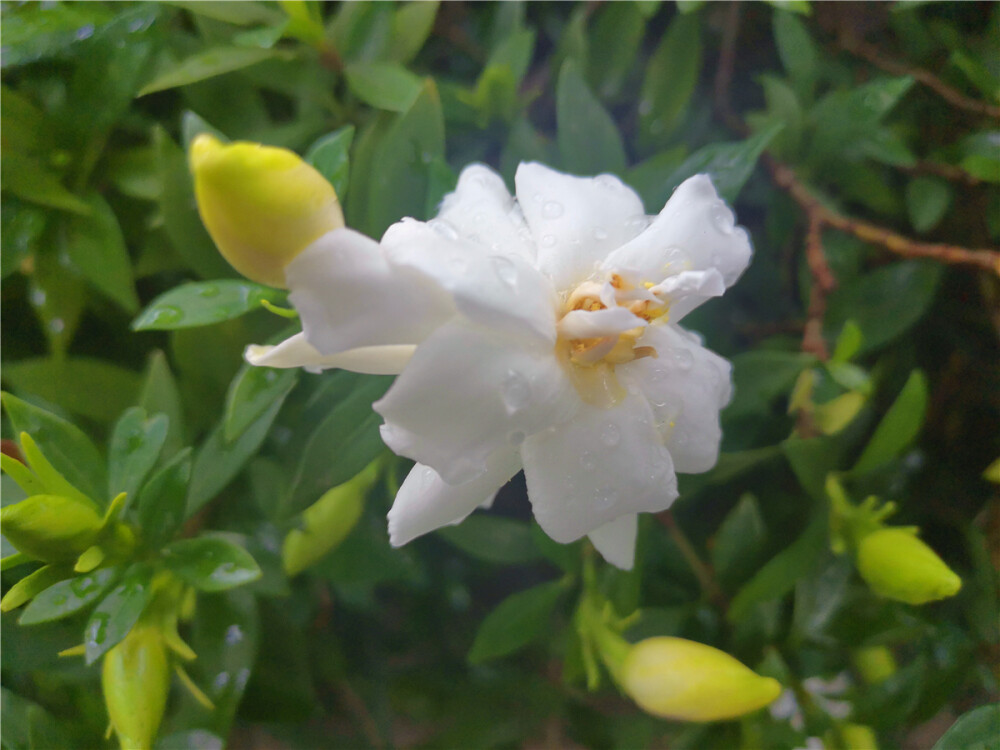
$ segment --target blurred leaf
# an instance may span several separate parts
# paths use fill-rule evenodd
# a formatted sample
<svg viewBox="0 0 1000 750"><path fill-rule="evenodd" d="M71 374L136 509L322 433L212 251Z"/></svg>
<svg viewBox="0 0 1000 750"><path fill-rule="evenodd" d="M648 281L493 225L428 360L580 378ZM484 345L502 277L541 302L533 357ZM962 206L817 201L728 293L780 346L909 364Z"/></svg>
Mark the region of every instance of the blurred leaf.
<svg viewBox="0 0 1000 750"><path fill-rule="evenodd" d="M140 97L153 93L190 84L249 67L264 61L283 57L287 54L275 50L256 47L218 47L202 51L175 64L160 72L137 93Z"/></svg>
<svg viewBox="0 0 1000 750"><path fill-rule="evenodd" d="M906 190L906 201L911 224L917 232L923 233L932 229L939 223L946 213L952 201L953 191L951 187L946 181L931 177L917 177L908 182Z"/></svg>
<svg viewBox="0 0 1000 750"><path fill-rule="evenodd" d="M235 25L244 26L275 23L280 21L282 17L280 12L262 2L246 0L236 3L226 0L199 0L193 1L169 0L167 4L182 8L192 13L216 20Z"/></svg>
<svg viewBox="0 0 1000 750"><path fill-rule="evenodd" d="M163 351L155 350L149 357L144 381L137 401L139 406L143 408L149 413L164 413L168 418L168 431L164 442L162 455L172 456L180 450L184 442L183 417L181 398L177 385Z"/></svg>
<svg viewBox="0 0 1000 750"><path fill-rule="evenodd" d="M590 36L589 45L591 52L587 67L587 80L598 95L605 98L615 96L620 92L626 76L634 65L644 36L646 20L637 3L633 2L606 3L596 15Z"/></svg>
<svg viewBox="0 0 1000 750"><path fill-rule="evenodd" d="M59 721L41 706L14 693L6 687L0 687L0 741L6 750L49 750L53 748L66 748L71 746L70 739Z"/></svg>
<svg viewBox="0 0 1000 750"><path fill-rule="evenodd" d="M193 729L158 737L153 750L224 750L225 742L222 738L205 730Z"/></svg>
<svg viewBox="0 0 1000 750"><path fill-rule="evenodd" d="M400 65L386 62L350 63L345 69L345 76L349 86L354 94L365 103L376 108L391 111L406 112L420 94L422 87L421 79Z"/></svg>
<svg viewBox="0 0 1000 750"><path fill-rule="evenodd" d="M895 401L880 423L852 470L853 473L865 473L898 456L915 440L923 425L928 399L928 393L926 377L920 370L914 370L906 382Z"/></svg>
<svg viewBox="0 0 1000 750"><path fill-rule="evenodd" d="M760 562L767 537L767 530L761 514L758 502L752 494L747 493L741 497L739 501L726 517L716 533L711 546L711 556L712 564L721 585L728 590L733 590L747 579Z"/></svg>
<svg viewBox="0 0 1000 750"><path fill-rule="evenodd" d="M332 33L334 46L345 61L369 61L380 59L387 51L392 40L393 14L393 6L385 3L344 3L338 7L336 16L329 28Z"/></svg>
<svg viewBox="0 0 1000 750"><path fill-rule="evenodd" d="M444 527L437 530L436 534L476 559L496 564L522 564L539 559L540 553L533 540L529 524L502 517L482 514L473 514L457 525Z"/></svg>
<svg viewBox="0 0 1000 750"><path fill-rule="evenodd" d="M410 62L422 48L431 33L438 10L439 3L435 0L422 0L407 3L398 8L393 15L391 27L391 40L389 46L390 59L404 64Z"/></svg>
<svg viewBox="0 0 1000 750"><path fill-rule="evenodd" d="M956 721L940 738L931 750L951 750L958 747L964 750L989 750L995 746L998 730L1000 730L1000 704L991 704L977 707L961 715Z"/></svg>
<svg viewBox="0 0 1000 750"><path fill-rule="evenodd" d="M815 131L810 145L809 156L814 163L821 163L850 153L860 145L866 143L882 119L902 98L909 90L915 81L912 77L878 79L853 89L835 91L827 95L815 105L808 116L815 126Z"/></svg>
<svg viewBox="0 0 1000 750"><path fill-rule="evenodd" d="M191 144L196 137L201 134L207 134L212 136L223 143L227 143L231 141L227 136L195 112L186 109L181 116L181 132L182 138L181 143L185 153L190 150Z"/></svg>
<svg viewBox="0 0 1000 750"><path fill-rule="evenodd" d="M231 442L241 436L276 400L283 400L298 381L300 372L297 368L281 369L245 365L233 380L227 395L224 419L224 436L227 442Z"/></svg>
<svg viewBox="0 0 1000 750"><path fill-rule="evenodd" d="M143 487L135 503L136 514L144 548L151 550L157 550L173 538L179 529L185 517L187 488L191 475L191 449L187 448L176 455L157 472L150 479Z"/></svg>
<svg viewBox="0 0 1000 750"><path fill-rule="evenodd" d="M58 176L28 155L5 151L0 162L0 177L5 191L9 191L25 201L85 216L90 210L89 204L63 186Z"/></svg>
<svg viewBox="0 0 1000 750"><path fill-rule="evenodd" d="M811 100L818 74L819 64L819 53L804 22L792 13L777 10L772 14L773 32L778 53L785 70L794 83L797 90L804 99Z"/></svg>
<svg viewBox="0 0 1000 750"><path fill-rule="evenodd" d="M261 570L250 554L242 547L220 536L204 535L196 538L184 539L174 542L162 550L163 558L168 569L184 581L201 591L216 592L236 587L260 578Z"/></svg>
<svg viewBox="0 0 1000 750"><path fill-rule="evenodd" d="M625 173L626 157L621 135L614 121L589 89L573 61L568 60L562 66L556 88L557 133L562 166L569 172L580 175L592 175L603 172Z"/></svg>
<svg viewBox="0 0 1000 750"><path fill-rule="evenodd" d="M470 664L479 664L508 654L522 648L541 636L550 625L554 608L566 587L561 582L557 581L539 585L512 595L506 599L482 621L467 657Z"/></svg>
<svg viewBox="0 0 1000 750"><path fill-rule="evenodd" d="M64 354L77 331L87 298L87 287L77 273L63 263L59 253L43 250L34 254L34 271L30 278L29 301L43 329L53 354L58 355Z"/></svg>
<svg viewBox="0 0 1000 750"><path fill-rule="evenodd" d="M151 587L152 569L147 563L135 563L126 572L118 584L102 599L89 618L84 632L85 662L90 665L124 638L136 623L151 598Z"/></svg>
<svg viewBox="0 0 1000 750"><path fill-rule="evenodd" d="M26 608L19 621L22 626L33 625L57 620L73 615L94 602L106 592L116 580L121 570L114 568L103 568L92 573L81 575L55 584L36 596Z"/></svg>
<svg viewBox="0 0 1000 750"><path fill-rule="evenodd" d="M809 355L798 352L760 349L739 354L733 358L733 374L735 399L724 414L732 416L768 411L773 401L789 392L800 372L814 364L815 358Z"/></svg>
<svg viewBox="0 0 1000 750"><path fill-rule="evenodd" d="M794 437L783 441L781 447L784 454L801 485L813 499L820 503L826 503L825 481L828 473L839 468L842 450L840 445L834 437L819 437L805 439Z"/></svg>
<svg viewBox="0 0 1000 750"><path fill-rule="evenodd" d="M248 281L227 279L216 281L193 282L177 286L154 299L132 323L133 330L169 330L209 325L239 317L260 308L262 300L280 304L287 294L283 291Z"/></svg>
<svg viewBox="0 0 1000 750"><path fill-rule="evenodd" d="M800 644L804 640L834 645L837 641L825 633L827 627L840 609L844 606L850 580L853 574L853 566L848 556L832 557L830 563L809 575L800 577L795 586L794 608L791 629Z"/></svg>
<svg viewBox="0 0 1000 750"><path fill-rule="evenodd" d="M349 152L354 136L355 130L353 125L347 125L315 141L305 155L304 160L315 168L330 182L338 196L342 198L347 195L349 172Z"/></svg>
<svg viewBox="0 0 1000 750"><path fill-rule="evenodd" d="M45 231L48 218L48 212L35 206L14 200L3 202L3 209L0 215L2 222L2 244L5 252L0 256L0 278L5 279L20 268L26 258L34 255L37 263L38 251L42 236Z"/></svg>
<svg viewBox="0 0 1000 750"><path fill-rule="evenodd" d="M701 20L697 14L682 14L675 17L659 45L648 62L639 98L640 137L658 143L673 133L687 111L699 77L702 65Z"/></svg>
<svg viewBox="0 0 1000 750"><path fill-rule="evenodd" d="M133 407L125 412L116 423L108 448L109 498L124 491L132 501L149 471L155 466L166 438L169 425L167 416L160 414L147 418L144 409Z"/></svg>
<svg viewBox="0 0 1000 750"><path fill-rule="evenodd" d="M15 397L8 393L2 393L2 402L16 433L26 432L33 438L44 455L57 471L87 496L96 499L103 499L107 485L104 459L89 438L76 426L42 409Z"/></svg>

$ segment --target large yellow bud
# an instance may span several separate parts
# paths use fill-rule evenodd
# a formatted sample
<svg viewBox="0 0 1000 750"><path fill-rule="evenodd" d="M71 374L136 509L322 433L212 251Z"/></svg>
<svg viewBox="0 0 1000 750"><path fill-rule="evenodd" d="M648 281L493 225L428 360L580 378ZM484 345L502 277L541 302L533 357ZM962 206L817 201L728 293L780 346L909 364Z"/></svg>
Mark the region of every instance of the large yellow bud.
<svg viewBox="0 0 1000 750"><path fill-rule="evenodd" d="M21 552L34 558L48 562L65 561L76 557L93 544L102 527L102 519L93 507L76 498L54 495L35 495L17 503L4 507L0 513L0 525L6 538Z"/></svg>
<svg viewBox="0 0 1000 750"><path fill-rule="evenodd" d="M111 723L118 737L122 750L148 750L152 747L165 711L170 685L170 671L167 651L162 634L156 627L140 623L133 628L125 638L105 655L102 667L102 688Z"/></svg>
<svg viewBox="0 0 1000 750"><path fill-rule="evenodd" d="M224 144L209 134L200 134L190 145L190 165L194 176L196 197L202 220L221 253L234 268L249 279L276 287L285 287L284 267L312 242L328 232L344 226L343 214L334 189L320 173L290 150L246 142Z"/></svg>
<svg viewBox="0 0 1000 750"><path fill-rule="evenodd" d="M703 644L675 637L655 637L640 642L629 650L620 673L620 683L625 692L645 711L666 718L702 722L731 719L762 708L777 698L781 692L781 684L773 678L762 677L725 652Z"/></svg>
<svg viewBox="0 0 1000 750"><path fill-rule="evenodd" d="M901 528L883 528L866 536L860 541L857 554L857 567L861 575L875 593L887 598L915 605L923 604L955 595L961 588L961 580L941 559L937 554L918 538L913 530Z"/></svg>

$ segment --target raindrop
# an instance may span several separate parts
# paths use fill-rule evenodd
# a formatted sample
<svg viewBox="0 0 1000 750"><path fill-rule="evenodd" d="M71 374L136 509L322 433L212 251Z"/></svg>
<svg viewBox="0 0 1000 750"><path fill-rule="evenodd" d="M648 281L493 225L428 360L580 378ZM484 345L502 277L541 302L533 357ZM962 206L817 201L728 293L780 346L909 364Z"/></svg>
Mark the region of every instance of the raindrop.
<svg viewBox="0 0 1000 750"><path fill-rule="evenodd" d="M65 328L65 324L62 318L53 318L49 323L49 328L53 333L58 334L62 333Z"/></svg>
<svg viewBox="0 0 1000 750"><path fill-rule="evenodd" d="M509 370L507 375L501 387L501 396L508 414L513 414L526 406L530 400L531 394L530 385L524 375L514 370Z"/></svg>
<svg viewBox="0 0 1000 750"><path fill-rule="evenodd" d="M35 289L31 292L30 299L32 304L37 307L40 307L44 305L46 301L46 294L44 290L39 289Z"/></svg>
<svg viewBox="0 0 1000 750"><path fill-rule="evenodd" d="M550 234L542 236L541 245L544 247L553 247L556 243L556 237Z"/></svg>
<svg viewBox="0 0 1000 750"><path fill-rule="evenodd" d="M614 447L620 442L620 430L615 424L608 422L603 428L600 435L601 442L608 447Z"/></svg>
<svg viewBox="0 0 1000 750"><path fill-rule="evenodd" d="M634 230L637 234L645 230L650 225L649 217L643 214L638 214L626 220L626 226Z"/></svg>
<svg viewBox="0 0 1000 750"><path fill-rule="evenodd" d="M608 174L602 174L596 177L596 182L602 187L606 189L616 190L619 189L620 185L619 181L613 176Z"/></svg>
<svg viewBox="0 0 1000 750"><path fill-rule="evenodd" d="M543 195L540 193L536 193L532 196L534 201L539 203L543 201Z"/></svg>
<svg viewBox="0 0 1000 750"><path fill-rule="evenodd" d="M154 310L151 323L161 325L172 325L178 323L183 319L184 315L183 311L179 308L174 306L166 305Z"/></svg>
<svg viewBox="0 0 1000 750"><path fill-rule="evenodd" d="M56 606L60 606L65 605L69 598L65 595L59 595L53 598L52 603Z"/></svg>
<svg viewBox="0 0 1000 750"><path fill-rule="evenodd" d="M600 227L598 227L593 230L593 235L594 239L599 240L603 240L607 239L608 235L607 231Z"/></svg>
<svg viewBox="0 0 1000 750"><path fill-rule="evenodd" d="M589 471L594 469L595 463L594 457L592 453L588 452L584 452L581 457L580 464L583 469Z"/></svg>
<svg viewBox="0 0 1000 750"><path fill-rule="evenodd" d="M448 239L453 240L458 239L458 234L454 227L447 221L440 219L435 219L428 222L428 226L429 226L440 235Z"/></svg>
<svg viewBox="0 0 1000 750"><path fill-rule="evenodd" d="M651 113L653 106L652 101L648 99L643 99L638 106L638 111L640 115L645 116Z"/></svg>
<svg viewBox="0 0 1000 750"><path fill-rule="evenodd" d="M502 256L497 256L492 258L492 264L495 272L500 280L507 285L511 287L515 287L517 283L517 272L516 268L511 260Z"/></svg>
<svg viewBox="0 0 1000 750"><path fill-rule="evenodd" d="M618 493L612 489L599 492L597 499L597 505L600 510L606 510L611 508L618 502Z"/></svg>
<svg viewBox="0 0 1000 750"><path fill-rule="evenodd" d="M226 644L232 646L242 641L244 636L240 627L236 624L231 624L226 631L224 637Z"/></svg>
<svg viewBox="0 0 1000 750"><path fill-rule="evenodd" d="M218 287L214 285L207 285L198 291L200 297L207 298L213 298L219 295L220 291Z"/></svg>
<svg viewBox="0 0 1000 750"><path fill-rule="evenodd" d="M690 350L683 348L679 348L673 352L673 359L676 366L680 369L684 371L690 370L694 363L694 357Z"/></svg>
<svg viewBox="0 0 1000 750"><path fill-rule="evenodd" d="M544 205L542 211L543 217L547 219L554 219L560 217L564 212L564 208L562 204L556 201L547 201Z"/></svg>
<svg viewBox="0 0 1000 750"><path fill-rule="evenodd" d="M228 672L223 671L223 672L218 673L213 682L213 689L217 693L222 690L229 684L230 676Z"/></svg>
<svg viewBox="0 0 1000 750"><path fill-rule="evenodd" d="M77 29L75 36L77 40L84 40L90 37L94 34L95 28L93 24L87 24Z"/></svg>
<svg viewBox="0 0 1000 750"><path fill-rule="evenodd" d="M128 28L130 32L136 32L141 31L148 27L151 23L151 19L136 19L129 23Z"/></svg>
<svg viewBox="0 0 1000 750"><path fill-rule="evenodd" d="M720 202L713 207L711 214L711 218L712 222L719 231L725 234L731 234L735 229L733 213L722 203Z"/></svg>

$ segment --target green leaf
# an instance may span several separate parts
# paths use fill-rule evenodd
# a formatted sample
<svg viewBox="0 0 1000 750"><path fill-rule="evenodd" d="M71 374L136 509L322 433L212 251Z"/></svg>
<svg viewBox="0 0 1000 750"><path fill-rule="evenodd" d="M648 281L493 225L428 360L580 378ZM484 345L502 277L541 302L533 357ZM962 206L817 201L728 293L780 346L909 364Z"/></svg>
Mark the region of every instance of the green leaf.
<svg viewBox="0 0 1000 750"><path fill-rule="evenodd" d="M817 642L831 642L832 638L824 633L844 604L849 591L849 585L853 572L853 566L848 556L831 557L829 564L816 570L810 575L802 575L795 586L794 608L792 622L792 631L796 639Z"/></svg>
<svg viewBox="0 0 1000 750"><path fill-rule="evenodd" d="M104 568L94 572L59 582L48 588L33 599L19 619L20 625L31 625L54 621L73 615L97 600L111 587L120 572L117 568Z"/></svg>
<svg viewBox="0 0 1000 750"><path fill-rule="evenodd" d="M397 112L406 112L412 105L423 89L421 79L398 64L386 62L350 63L344 70L346 79L351 90L359 99L375 108Z"/></svg>
<svg viewBox="0 0 1000 750"><path fill-rule="evenodd" d="M78 5L70 3L50 7L30 4L16 8L18 12L4 11L4 47L3 68L7 68L62 54L81 40L79 34L82 28L92 33L113 19L115 11L107 7L88 3Z"/></svg>
<svg viewBox="0 0 1000 750"><path fill-rule="evenodd" d="M185 518L187 489L191 474L191 448L185 448L154 474L141 490L136 502L136 513L144 547L151 550L157 550L173 538Z"/></svg>
<svg viewBox="0 0 1000 750"><path fill-rule="evenodd" d="M565 586L559 581L539 585L512 595L506 599L483 620L467 657L470 664L479 664L517 651L540 637L551 625L552 614L560 596L565 590Z"/></svg>
<svg viewBox="0 0 1000 750"><path fill-rule="evenodd" d="M818 563L827 547L827 520L825 514L819 513L797 539L760 568L750 580L733 599L726 614L727 620L732 623L738 622L748 615L756 604L777 599L792 590L799 579L810 572Z"/></svg>
<svg viewBox="0 0 1000 750"><path fill-rule="evenodd" d="M439 528L436 534L476 559L496 564L523 564L539 559L540 553L533 540L529 524L507 518L482 514L475 514L465 519L461 524Z"/></svg>
<svg viewBox="0 0 1000 750"><path fill-rule="evenodd" d="M933 746L932 750L955 750L959 747L963 750L990 750L996 746L997 733L1000 729L1000 704L995 704L980 706L964 713L955 722Z"/></svg>
<svg viewBox="0 0 1000 750"><path fill-rule="evenodd" d="M2 245L6 251L0 256L0 278L5 279L20 268L27 257L34 255L36 264L43 235L50 215L43 209L14 200L3 202L3 210L0 216L2 223Z"/></svg>
<svg viewBox="0 0 1000 750"><path fill-rule="evenodd" d="M234 3L228 0L198 0L194 1L172 0L169 4L185 9L193 14L235 25L242 26L277 23L281 21L282 17L281 13L262 2L253 2L246 0L238 3Z"/></svg>
<svg viewBox="0 0 1000 750"><path fill-rule="evenodd" d="M90 665L124 638L136 623L149 602L152 594L151 585L152 567L145 563L135 563L127 570L119 583L102 599L89 618L84 632L85 662Z"/></svg>
<svg viewBox="0 0 1000 750"><path fill-rule="evenodd" d="M121 416L115 426L109 446L108 472L109 476L109 496L113 497L122 492L126 492L130 500L134 498L150 470L155 466L166 438L169 426L168 418L163 414L157 414L147 419L145 410L134 406Z"/></svg>
<svg viewBox="0 0 1000 750"><path fill-rule="evenodd" d="M760 512L759 504L752 494L746 493L726 517L715 536L711 551L712 564L721 585L728 590L732 590L745 581L760 562L767 536L767 530Z"/></svg>
<svg viewBox="0 0 1000 750"><path fill-rule="evenodd" d="M233 380L227 395L225 413L223 420L225 441L231 442L244 433L277 400L283 400L298 381L300 371L296 368L282 369L244 365Z"/></svg>
<svg viewBox="0 0 1000 750"><path fill-rule="evenodd" d="M168 418L168 431L163 447L163 455L173 455L179 451L184 444L183 409L180 393L165 355L162 351L156 350L149 357L144 381L138 399L138 405L150 413L164 413Z"/></svg>
<svg viewBox="0 0 1000 750"><path fill-rule="evenodd" d="M170 290L155 298L132 323L133 330L171 330L209 325L239 317L260 308L262 300L279 304L286 298L284 291L247 281L227 279L225 280L187 283Z"/></svg>
<svg viewBox="0 0 1000 750"><path fill-rule="evenodd" d="M783 128L783 124L777 123L741 142L731 143L711 144L700 149L685 160L667 179L660 193L667 197L684 180L696 174L705 173L709 174L717 191L722 198L730 203L736 200L743 186L751 174L760 156L768 145Z"/></svg>
<svg viewBox="0 0 1000 750"><path fill-rule="evenodd" d="M88 497L102 500L107 486L104 459L89 438L76 426L42 409L15 397L5 392L0 398L16 433L25 432L31 435L45 456L59 473Z"/></svg>
<svg viewBox="0 0 1000 750"><path fill-rule="evenodd" d="M875 432L851 472L865 473L897 457L913 443L919 433L923 423L928 401L928 394L926 376L919 370L914 370L911 374L891 407L877 427Z"/></svg>
<svg viewBox="0 0 1000 750"><path fill-rule="evenodd" d="M246 68L266 60L286 57L287 53L256 47L234 47L218 47L202 51L175 64L160 73L139 91L138 96L144 96L153 93L206 80L221 75Z"/></svg>
<svg viewBox="0 0 1000 750"><path fill-rule="evenodd" d="M349 183L349 150L353 140L355 132L354 125L347 125L315 141L305 154L304 160L315 168L331 183L337 195L341 197L346 196Z"/></svg>
<svg viewBox="0 0 1000 750"><path fill-rule="evenodd" d="M406 3L396 10L392 19L389 52L390 59L400 63L408 63L415 57L430 36L439 7L437 0L425 0Z"/></svg>
<svg viewBox="0 0 1000 750"><path fill-rule="evenodd" d="M696 86L702 65L701 22L697 14L682 14L675 17L659 45L648 62L639 98L639 115L640 137L654 143L660 143L674 131L686 113Z"/></svg>
<svg viewBox="0 0 1000 750"><path fill-rule="evenodd" d="M557 139L563 167L570 172L581 175L593 175L603 172L625 173L626 155L621 135L614 121L587 86L575 63L568 59L562 66L556 88Z"/></svg>
<svg viewBox="0 0 1000 750"><path fill-rule="evenodd" d="M90 210L89 204L64 187L57 176L31 156L10 152L5 149L0 164L0 177L5 191L9 191L25 201L85 216Z"/></svg>
<svg viewBox="0 0 1000 750"><path fill-rule="evenodd" d="M21 361L4 366L4 378L17 390L35 394L76 414L104 422L113 420L134 401L140 385L140 378L138 374L105 360L82 357L70 358L46 357Z"/></svg>
<svg viewBox="0 0 1000 750"><path fill-rule="evenodd" d="M39 568L23 577L7 590L0 601L0 611L7 612L16 609L53 585L65 579L73 573L68 566L51 564Z"/></svg>
<svg viewBox="0 0 1000 750"><path fill-rule="evenodd" d="M211 135L222 143L227 143L231 141L224 133L193 111L185 110L181 117L181 143L185 152L189 152L191 144L198 135L205 134Z"/></svg>
<svg viewBox="0 0 1000 750"><path fill-rule="evenodd" d="M916 231L922 233L931 230L939 223L946 213L952 201L954 192L948 182L939 178L929 177L918 177L913 179L907 184L906 193L906 203L911 224Z"/></svg>
<svg viewBox="0 0 1000 750"><path fill-rule="evenodd" d="M785 69L801 96L807 100L811 100L819 70L819 52L805 24L792 13L779 10L772 14L773 32L779 56Z"/></svg>
<svg viewBox="0 0 1000 750"><path fill-rule="evenodd" d="M30 279L29 301L43 328L53 354L61 355L65 353L78 327L88 294L85 283L73 269L66 267L60 260L58 248L40 248L34 255L34 270Z"/></svg>
<svg viewBox="0 0 1000 750"><path fill-rule="evenodd" d="M260 578L261 570L250 554L242 547L220 536L203 536L196 538L179 540L163 549L162 554L167 568L184 581L201 591L217 592L243 585Z"/></svg>
<svg viewBox="0 0 1000 750"><path fill-rule="evenodd" d="M854 320L863 334L862 354L878 349L904 333L922 317L933 301L942 270L940 264L929 261L904 261L884 266L841 285L830 295L824 327L828 335L836 335L848 320Z"/></svg>
<svg viewBox="0 0 1000 750"><path fill-rule="evenodd" d="M0 686L0 741L5 750L48 750L52 748L68 748L73 744L61 723L40 705L18 695L6 688Z"/></svg>
<svg viewBox="0 0 1000 750"><path fill-rule="evenodd" d="M646 19L637 4L633 2L606 3L596 16L590 36L589 47L591 51L587 67L587 79L598 94L605 98L616 96L621 90L627 74L633 67L641 47L646 25Z"/></svg>
<svg viewBox="0 0 1000 750"><path fill-rule="evenodd" d="M814 357L798 352L760 349L739 354L733 357L733 375L735 399L725 412L728 417L732 417L769 411L771 403L779 397L789 393L801 371L813 365L816 361Z"/></svg>
<svg viewBox="0 0 1000 750"><path fill-rule="evenodd" d="M781 448L792 469L802 486L814 500L823 504L827 501L825 487L826 478L829 473L837 469L841 460L842 446L835 438L826 437L808 438L788 438L781 443Z"/></svg>

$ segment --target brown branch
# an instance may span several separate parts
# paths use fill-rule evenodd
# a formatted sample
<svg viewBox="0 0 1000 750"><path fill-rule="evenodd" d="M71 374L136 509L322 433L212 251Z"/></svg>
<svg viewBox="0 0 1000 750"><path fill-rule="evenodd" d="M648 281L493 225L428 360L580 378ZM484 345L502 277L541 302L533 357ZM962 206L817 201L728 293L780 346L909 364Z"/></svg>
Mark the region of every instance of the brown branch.
<svg viewBox="0 0 1000 750"><path fill-rule="evenodd" d="M822 220L816 212L809 212L809 223L806 239L806 257L812 280L810 291L806 325L803 334L802 351L813 354L822 361L826 361L829 356L826 342L823 336L823 322L826 310L827 295L836 287L836 280L829 267L822 243Z"/></svg>
<svg viewBox="0 0 1000 750"><path fill-rule="evenodd" d="M982 180L963 169L953 165L937 162L921 161L909 167L899 166L900 170L909 174L918 175L925 174L937 176L953 182L963 183L971 187L980 185Z"/></svg>
<svg viewBox="0 0 1000 750"><path fill-rule="evenodd" d="M943 99L959 109L1000 119L1000 107L969 97L945 83L939 78L929 71L911 66L905 63L885 57L876 46L846 35L840 39L841 47L877 67L894 75L908 75L936 93Z"/></svg>

